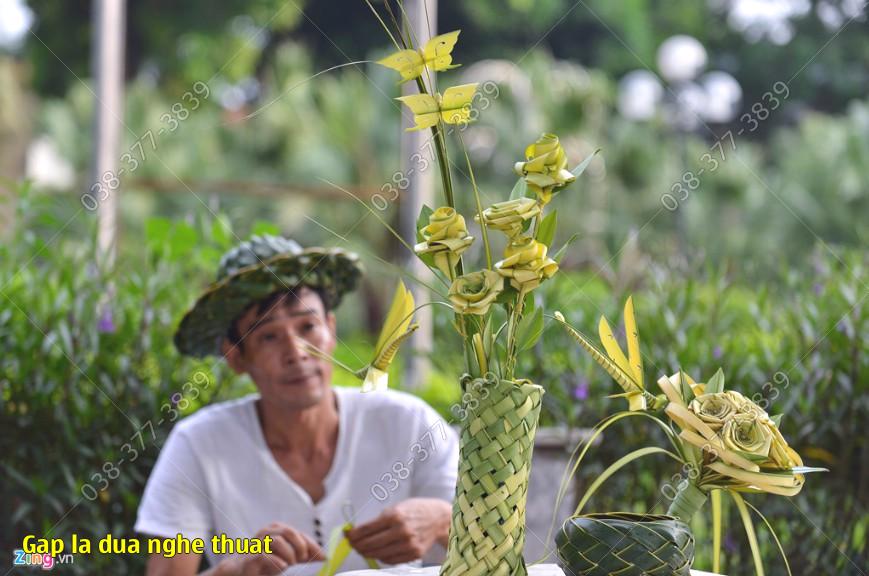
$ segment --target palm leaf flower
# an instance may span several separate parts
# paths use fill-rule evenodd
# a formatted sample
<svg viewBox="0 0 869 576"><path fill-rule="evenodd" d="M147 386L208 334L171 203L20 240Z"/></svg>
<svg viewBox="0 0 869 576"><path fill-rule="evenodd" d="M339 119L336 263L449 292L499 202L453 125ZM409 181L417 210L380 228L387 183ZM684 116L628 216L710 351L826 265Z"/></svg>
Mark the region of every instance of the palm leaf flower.
<svg viewBox="0 0 869 576"><path fill-rule="evenodd" d="M527 147L525 151L526 161L516 163L514 169L517 174L524 177L530 191L534 192L540 204L544 205L550 202L553 192L574 181L576 177L571 171L567 169L568 163L565 152L559 141L558 137L553 134L543 134L537 141Z"/></svg>
<svg viewBox="0 0 869 576"><path fill-rule="evenodd" d="M552 259L547 256L547 246L531 237L520 237L510 242L504 250L504 259L495 264L495 268L499 274L509 279L512 286L521 293L534 289L544 280L552 277L558 269L558 264Z"/></svg>
<svg viewBox="0 0 869 576"><path fill-rule="evenodd" d="M503 290L503 277L497 273L490 270L483 270L458 277L453 282L449 291L449 298L455 312L459 314L470 314L480 316L487 314L491 305Z"/></svg>
<svg viewBox="0 0 869 576"><path fill-rule="evenodd" d="M707 492L713 489L724 489L746 492L763 492L788 496L796 495L804 485L804 473L823 469L805 467L798 453L789 446L779 431L776 421L762 408L740 393L723 389L724 375L720 369L708 383L685 387L681 385L682 375L677 374L659 379L658 384L669 400L665 412L680 429L679 438L699 452L699 475L685 490ZM685 515L692 515L691 506L685 509L678 495L673 506Z"/></svg>
<svg viewBox="0 0 869 576"><path fill-rule="evenodd" d="M489 228L504 232L511 240L521 233L526 222L540 214L542 207L533 199L524 197L493 204L484 210L482 214L485 225ZM479 222L479 215L474 219Z"/></svg>
<svg viewBox="0 0 869 576"><path fill-rule="evenodd" d="M457 214L448 158L445 125L469 123L477 83L449 87L442 94L434 91L436 72L452 68L452 52L459 36L457 31L433 38L422 49L412 45L406 33L410 25L400 26L390 10L403 49L378 62L399 72L403 82L415 79L420 93L397 98L414 114L415 125L408 130L431 128L446 204L429 215L414 250L430 268L439 269L450 281L449 300L455 314L454 326L462 339L467 373L460 379L462 392L477 404L462 421L460 468L443 576L474 574L526 575L522 552L526 495L531 454L543 389L514 375L517 353L533 346L542 331L542 311L525 314L525 295L557 272L558 263L548 255L557 223L554 211L543 219L543 211L556 193L575 180L591 164L593 153L570 172L564 148L555 134L544 134L525 148L524 159L513 166L520 179L510 199L483 209L467 150L465 155L486 257L486 268L465 274L462 254L472 242L463 217ZM698 472L681 484L669 510L686 522L704 503L709 492L731 494L746 527L758 574L762 574L757 543L745 503L737 492L763 492L793 496L804 486L804 474L821 469L804 467L800 457L781 436L776 419L737 392L725 391L722 371L700 384L681 372L657 381L664 394L657 396L647 391L632 300L628 298L624 311L626 350L621 347L605 317L598 324L601 348L566 323L560 312L554 316L572 336L621 387L630 410L613 415L599 425L574 464L574 471L597 436L622 418L639 417L654 420L672 443L674 451L652 446L638 449L614 462L593 482L577 507L576 514L599 486L623 466L644 456L663 453ZM386 387L386 369L401 342L412 332L413 299L400 284L370 365L358 372L368 390ZM510 238L501 261L493 264L487 229L500 230ZM720 543L720 506L713 505L714 539ZM500 305L506 313L506 322L492 310ZM495 479L508 478L506 488Z"/></svg>
<svg viewBox="0 0 869 576"><path fill-rule="evenodd" d="M468 234L464 217L451 207L440 207L430 215L428 224L419 231L424 241L415 245L413 250L420 255L432 254L436 267L448 278L453 279L455 268L461 255L472 243L474 238Z"/></svg>

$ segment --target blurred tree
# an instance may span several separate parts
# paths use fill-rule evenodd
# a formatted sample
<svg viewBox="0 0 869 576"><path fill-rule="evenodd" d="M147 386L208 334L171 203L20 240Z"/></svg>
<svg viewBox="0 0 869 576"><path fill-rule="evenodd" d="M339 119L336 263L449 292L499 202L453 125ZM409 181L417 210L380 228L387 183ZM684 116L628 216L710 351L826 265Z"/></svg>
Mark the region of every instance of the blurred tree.
<svg viewBox="0 0 869 576"><path fill-rule="evenodd" d="M743 32L727 25L729 0L715 2L631 0L617 3L595 0L579 3L568 0L476 0L472 2L440 2L439 30L462 29L461 62L494 57L521 60L535 47L550 51L556 57L601 70L616 78L637 67L656 68L655 51L662 41L673 34L691 34L707 46L712 66L733 73L742 85L746 103L758 102L774 81L793 81L791 99L829 112L842 112L849 101L866 93L869 88L869 23L864 15L855 17L854 3L847 0L812 0L805 14L792 20L792 36L786 44L776 44L767 37L749 40ZM290 40L303 43L311 53L316 70L359 58L389 43L363 0L341 3L341 17L336 17L335 3L284 3L277 0L230 0L219 2L155 0L129 3L127 76L157 72L164 84L188 83L221 75L230 83L252 76L263 80L274 63L281 45ZM30 0L37 19L35 34L26 44L25 56L33 62L35 90L40 94L62 95L74 80L64 66L59 66L53 52L79 77L89 76L90 0L51 1ZM762 124L762 133L789 118L783 113ZM382 0L374 3L382 12Z"/></svg>

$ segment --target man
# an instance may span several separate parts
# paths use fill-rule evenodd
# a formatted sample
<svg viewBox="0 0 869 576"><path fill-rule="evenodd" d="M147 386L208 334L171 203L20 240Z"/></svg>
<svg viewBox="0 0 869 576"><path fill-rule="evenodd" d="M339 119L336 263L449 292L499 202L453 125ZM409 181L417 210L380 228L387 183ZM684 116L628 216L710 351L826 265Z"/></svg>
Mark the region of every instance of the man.
<svg viewBox="0 0 869 576"><path fill-rule="evenodd" d="M211 575L316 574L321 566L332 534L348 521L355 525L346 535L353 549L341 570L367 568L366 558L390 565L419 559L437 544L446 546L458 459L457 436L428 405L413 396L393 391L368 393L331 386L332 364L322 357L333 352L336 344L335 315L330 311L357 284L361 271L356 255L339 250L301 249L295 242L275 236L255 237L228 252L221 261L218 278L182 320L174 341L180 352L196 356L220 353L236 373L249 375L260 393L207 407L174 426L146 486L135 528L150 537L204 539ZM225 534L228 538L272 537L271 553L219 556L212 551L211 537ZM167 557L150 555L147 576L186 576L198 573L201 557L198 553Z"/></svg>

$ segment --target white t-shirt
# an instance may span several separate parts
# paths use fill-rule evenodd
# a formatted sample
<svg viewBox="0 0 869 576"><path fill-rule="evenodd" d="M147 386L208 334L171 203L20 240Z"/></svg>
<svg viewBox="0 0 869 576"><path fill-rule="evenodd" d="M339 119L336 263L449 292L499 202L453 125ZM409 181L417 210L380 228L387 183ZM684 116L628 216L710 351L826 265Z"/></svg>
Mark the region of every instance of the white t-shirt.
<svg viewBox="0 0 869 576"><path fill-rule="evenodd" d="M315 539L317 519L324 551L333 529L346 523L345 514L354 513L353 522L358 525L373 519L385 509L410 497L430 497L453 501L458 461L458 440L456 434L431 407L419 398L397 391L363 393L357 389L334 387L338 404L339 424L337 447L332 466L324 480L325 496L317 503L279 466L266 444L255 407L257 394L203 408L180 422L172 429L149 478L138 512L135 530L143 534L171 538L180 533L188 539L204 538L206 553L212 566L220 559L211 549L211 536L224 534L231 538L250 538L273 521L285 523ZM316 574L323 563L309 563L290 568L285 574ZM365 561L353 550L343 565L342 570L367 568Z"/></svg>

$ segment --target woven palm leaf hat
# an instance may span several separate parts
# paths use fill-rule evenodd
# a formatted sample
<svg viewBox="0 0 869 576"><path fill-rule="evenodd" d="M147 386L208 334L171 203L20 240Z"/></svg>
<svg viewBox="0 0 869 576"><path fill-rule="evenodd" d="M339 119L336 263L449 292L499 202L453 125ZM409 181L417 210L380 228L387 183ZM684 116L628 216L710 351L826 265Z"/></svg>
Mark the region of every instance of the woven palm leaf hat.
<svg viewBox="0 0 869 576"><path fill-rule="evenodd" d="M174 338L175 345L182 354L198 357L221 354L221 344L228 331L232 321L245 311L249 305L277 291L297 289L304 286L320 290L328 308L332 309L338 306L345 294L356 288L363 271L357 254L338 248L329 249L314 247L303 249L296 241L279 236L263 235L253 237L226 252L221 259L215 282L208 287L182 319Z"/></svg>

